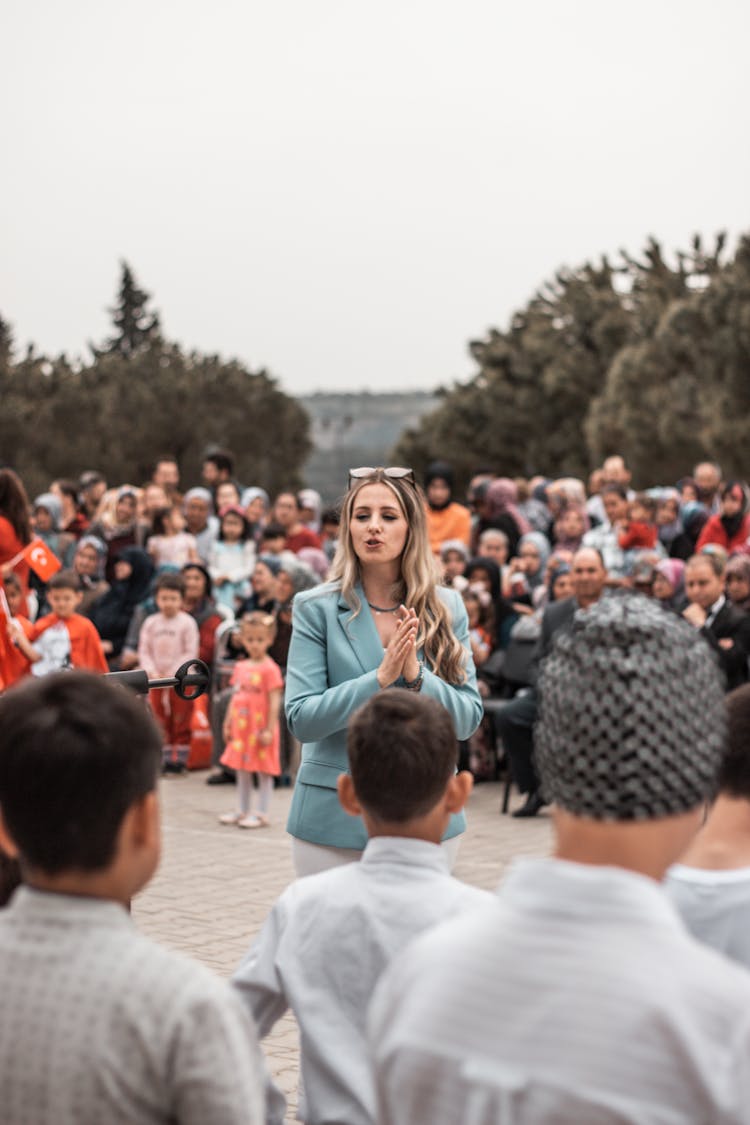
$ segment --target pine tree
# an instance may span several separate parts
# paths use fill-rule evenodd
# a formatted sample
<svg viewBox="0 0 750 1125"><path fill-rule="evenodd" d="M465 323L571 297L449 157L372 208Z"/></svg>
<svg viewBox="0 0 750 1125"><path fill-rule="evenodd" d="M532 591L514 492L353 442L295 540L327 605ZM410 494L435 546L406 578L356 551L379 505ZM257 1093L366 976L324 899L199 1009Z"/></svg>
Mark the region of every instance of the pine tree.
<svg viewBox="0 0 750 1125"><path fill-rule="evenodd" d="M109 354L122 356L127 359L131 359L160 339L160 323L158 313L152 312L146 307L152 296L139 287L128 263L123 260L121 264L121 278L116 307L109 308L116 334L109 338L102 349L93 349L95 355Z"/></svg>

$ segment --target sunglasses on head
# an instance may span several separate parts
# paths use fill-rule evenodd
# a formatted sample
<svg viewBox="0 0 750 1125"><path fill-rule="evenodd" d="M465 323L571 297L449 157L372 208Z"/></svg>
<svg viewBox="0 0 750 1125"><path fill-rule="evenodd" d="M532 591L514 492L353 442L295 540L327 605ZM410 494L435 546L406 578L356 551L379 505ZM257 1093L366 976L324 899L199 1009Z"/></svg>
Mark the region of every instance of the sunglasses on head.
<svg viewBox="0 0 750 1125"><path fill-rule="evenodd" d="M415 485L415 478L413 470L409 468L395 466L397 467L360 467L349 470L349 488L355 481L372 477L380 473L387 478L395 480L404 480L411 485Z"/></svg>

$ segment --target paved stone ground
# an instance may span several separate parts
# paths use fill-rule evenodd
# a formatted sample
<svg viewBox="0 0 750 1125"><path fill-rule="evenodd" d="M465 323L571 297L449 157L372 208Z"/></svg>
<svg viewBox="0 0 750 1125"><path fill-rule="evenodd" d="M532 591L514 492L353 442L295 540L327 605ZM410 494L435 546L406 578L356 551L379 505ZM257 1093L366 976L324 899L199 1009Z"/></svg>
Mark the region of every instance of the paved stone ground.
<svg viewBox="0 0 750 1125"><path fill-rule="evenodd" d="M164 845L162 864L154 880L133 902L133 915L140 929L169 947L186 952L226 977L232 973L280 892L293 878L289 840L283 828L292 791L284 789L274 791L272 828L252 831L218 825L217 815L233 808L234 790L231 786L207 787L203 772L162 782ZM545 854L550 848L550 819L543 814L531 820L515 820L499 814L503 787L497 783L483 783L474 790L467 810L469 823L453 874L484 889L495 889L507 864L516 856ZM286 1016L263 1043L272 1073L289 1101L289 1122L295 1119L298 1053L297 1027L293 1017Z"/></svg>

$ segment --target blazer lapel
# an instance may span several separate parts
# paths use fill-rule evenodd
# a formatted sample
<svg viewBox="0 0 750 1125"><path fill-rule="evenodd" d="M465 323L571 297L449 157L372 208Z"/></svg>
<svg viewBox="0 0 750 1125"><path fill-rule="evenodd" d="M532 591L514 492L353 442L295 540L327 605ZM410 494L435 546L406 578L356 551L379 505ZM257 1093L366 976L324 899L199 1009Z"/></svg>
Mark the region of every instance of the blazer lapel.
<svg viewBox="0 0 750 1125"><path fill-rule="evenodd" d="M383 657L383 647L362 589L359 585L354 588L362 607L356 617L352 616L353 610L340 594L338 604L338 619L342 634L354 653L364 673L379 667Z"/></svg>

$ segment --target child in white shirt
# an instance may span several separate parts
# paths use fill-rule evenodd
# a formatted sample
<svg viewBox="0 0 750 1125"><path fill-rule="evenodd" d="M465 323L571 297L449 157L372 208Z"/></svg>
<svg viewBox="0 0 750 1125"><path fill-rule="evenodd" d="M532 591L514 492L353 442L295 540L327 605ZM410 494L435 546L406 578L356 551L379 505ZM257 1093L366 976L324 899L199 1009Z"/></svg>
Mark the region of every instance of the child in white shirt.
<svg viewBox="0 0 750 1125"><path fill-rule="evenodd" d="M301 1064L307 1125L340 1120L350 1125L370 1125L374 1120L374 1093L365 1039L365 1011L375 983L391 958L415 936L440 921L493 901L491 895L453 879L440 843L451 814L461 810L472 787L470 773L455 773L457 748L452 720L446 710L431 698L396 688L377 694L356 713L349 726L348 747L351 772L338 778L339 801L349 814L362 816L370 838L360 861L296 880L282 895L233 979L263 1038L290 1006L298 1019L301 1038Z"/></svg>

